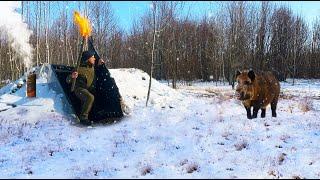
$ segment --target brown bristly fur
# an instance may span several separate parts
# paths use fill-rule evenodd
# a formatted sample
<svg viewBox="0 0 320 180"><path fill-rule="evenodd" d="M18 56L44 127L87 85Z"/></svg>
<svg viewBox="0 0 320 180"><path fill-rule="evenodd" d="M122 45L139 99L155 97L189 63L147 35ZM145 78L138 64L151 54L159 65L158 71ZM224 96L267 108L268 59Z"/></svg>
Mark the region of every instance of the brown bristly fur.
<svg viewBox="0 0 320 180"><path fill-rule="evenodd" d="M256 72L246 70L241 72L237 72L236 78L238 83L236 90L237 94L238 92L239 101L240 99L247 110L247 116L249 119L256 118L258 109L261 109L264 113L262 113L261 117L265 117L265 112L267 106L267 105L271 104L272 112L272 116L276 118L276 108L280 92L280 84L274 75L270 72ZM254 108L253 116L251 118L251 110L249 109L253 106Z"/></svg>

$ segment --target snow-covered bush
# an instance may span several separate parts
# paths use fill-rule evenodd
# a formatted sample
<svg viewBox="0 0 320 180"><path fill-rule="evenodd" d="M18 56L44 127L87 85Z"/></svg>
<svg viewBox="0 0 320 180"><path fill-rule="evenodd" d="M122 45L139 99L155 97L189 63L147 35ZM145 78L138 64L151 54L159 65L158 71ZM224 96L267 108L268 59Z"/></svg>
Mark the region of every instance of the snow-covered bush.
<svg viewBox="0 0 320 180"><path fill-rule="evenodd" d="M306 112L310 111L314 109L313 106L312 100L309 98L303 98L305 99L301 100L298 106L301 111Z"/></svg>

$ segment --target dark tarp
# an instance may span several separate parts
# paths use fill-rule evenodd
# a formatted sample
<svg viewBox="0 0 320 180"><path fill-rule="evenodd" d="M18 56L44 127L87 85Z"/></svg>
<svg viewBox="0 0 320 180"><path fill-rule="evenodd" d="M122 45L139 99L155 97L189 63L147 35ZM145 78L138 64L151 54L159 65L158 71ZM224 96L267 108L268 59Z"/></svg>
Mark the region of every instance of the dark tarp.
<svg viewBox="0 0 320 180"><path fill-rule="evenodd" d="M95 100L93 106L89 115L89 119L93 121L107 121L115 118L119 118L123 117L123 113L121 108L120 101L121 96L119 92L118 88L114 80L110 75L109 70L103 65L95 68L96 78L96 89ZM52 69L64 92L68 101L72 106L77 116L79 116L81 105L80 100L70 91L71 87L71 84L67 84L66 81L67 76L73 73L74 67L62 65L51 65L51 69Z"/></svg>

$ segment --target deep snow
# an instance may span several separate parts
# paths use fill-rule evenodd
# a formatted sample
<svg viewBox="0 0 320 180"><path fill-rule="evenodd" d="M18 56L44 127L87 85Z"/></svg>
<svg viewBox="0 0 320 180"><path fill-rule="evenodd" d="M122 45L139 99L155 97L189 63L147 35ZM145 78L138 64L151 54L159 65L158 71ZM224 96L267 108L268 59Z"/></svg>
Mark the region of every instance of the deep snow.
<svg viewBox="0 0 320 180"><path fill-rule="evenodd" d="M37 98L25 98L25 86L10 95L10 89L14 88L14 83L0 89L0 178L298 178L320 178L320 102L320 80L298 80L298 84L294 86L290 83L281 83L281 97L278 105L277 118L272 118L270 107L267 109L266 118L247 120L245 110L239 101L233 98L233 91L230 86L213 83L194 83L191 87L180 84L177 90L168 87L166 82L162 83L153 80L151 95L148 107L145 107L149 75L137 69L109 69L114 78L125 101L132 112L121 121L110 125L100 125L93 128L77 126L73 117L64 112L64 105L61 100L62 95L48 88L47 79L39 77L37 81Z"/></svg>

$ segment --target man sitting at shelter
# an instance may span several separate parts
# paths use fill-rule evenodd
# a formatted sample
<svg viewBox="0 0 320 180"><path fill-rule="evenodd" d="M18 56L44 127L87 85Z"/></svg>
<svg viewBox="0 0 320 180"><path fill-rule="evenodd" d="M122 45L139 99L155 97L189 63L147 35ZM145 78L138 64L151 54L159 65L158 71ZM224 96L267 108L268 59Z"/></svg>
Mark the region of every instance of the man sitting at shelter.
<svg viewBox="0 0 320 180"><path fill-rule="evenodd" d="M89 113L92 107L94 101L95 85L95 72L94 68L95 60L96 60L94 56L95 52L91 51L84 51L82 54L80 66L79 65L78 71L74 71L72 74L67 77L67 83L71 83L72 79L76 79L74 93L81 101L82 107L81 105L81 110L79 118L80 118L80 123L84 124L85 125L91 125L92 123L88 118ZM98 65L102 65L104 62L101 58L98 63Z"/></svg>

